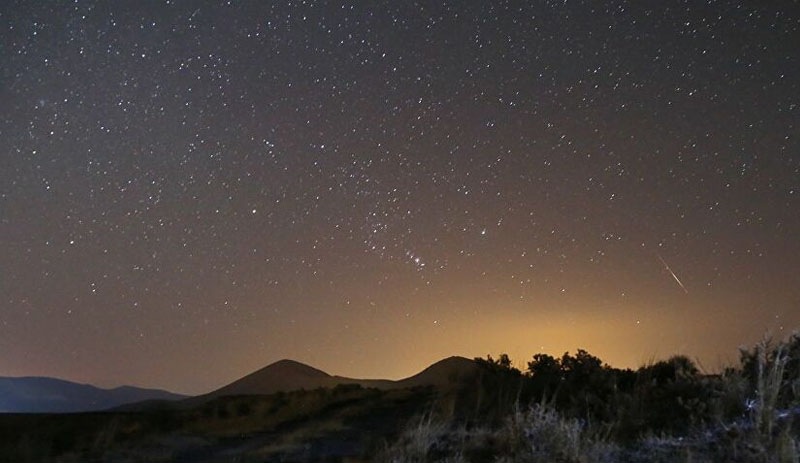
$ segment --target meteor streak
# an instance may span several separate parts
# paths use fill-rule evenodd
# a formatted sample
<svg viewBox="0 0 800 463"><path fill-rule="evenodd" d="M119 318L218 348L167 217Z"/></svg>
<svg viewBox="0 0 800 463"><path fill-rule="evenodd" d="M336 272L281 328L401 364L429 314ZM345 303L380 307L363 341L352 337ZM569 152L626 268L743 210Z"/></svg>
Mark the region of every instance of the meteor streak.
<svg viewBox="0 0 800 463"><path fill-rule="evenodd" d="M677 276L672 270L663 258L657 252L657 256L662 263L677 283L683 290L686 294L688 294L688 290L686 288Z"/></svg>

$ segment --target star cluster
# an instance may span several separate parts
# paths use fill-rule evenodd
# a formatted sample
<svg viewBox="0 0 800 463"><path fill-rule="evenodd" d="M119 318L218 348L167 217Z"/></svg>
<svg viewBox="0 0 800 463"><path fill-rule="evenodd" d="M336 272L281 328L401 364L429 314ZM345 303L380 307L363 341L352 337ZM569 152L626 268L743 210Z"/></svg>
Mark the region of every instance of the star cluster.
<svg viewBox="0 0 800 463"><path fill-rule="evenodd" d="M151 2L144 4L11 2L0 8L0 147L0 374L58 376L104 384L133 383L201 393L284 356L298 359L342 375L399 377L444 356L507 351L520 362L539 350L556 354L582 347L618 366L635 366L654 357L684 352L712 368L769 329L778 334L800 326L800 148L798 134L800 12L794 2L673 2L571 1L550 2Z"/></svg>

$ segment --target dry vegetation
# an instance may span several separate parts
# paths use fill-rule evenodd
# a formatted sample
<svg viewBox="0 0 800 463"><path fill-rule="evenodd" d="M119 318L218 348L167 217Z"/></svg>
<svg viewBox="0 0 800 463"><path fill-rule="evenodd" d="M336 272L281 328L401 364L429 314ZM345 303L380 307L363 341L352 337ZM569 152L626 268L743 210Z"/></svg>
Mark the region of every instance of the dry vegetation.
<svg viewBox="0 0 800 463"><path fill-rule="evenodd" d="M387 436L396 436L405 424L418 410L417 404L430 402L431 390L423 388L383 391L352 385L328 389L304 390L260 396L220 397L199 405L164 405L140 411L54 415L0 415L0 462L137 462L200 462L245 461L340 461L347 455L360 455L384 444Z"/></svg>
<svg viewBox="0 0 800 463"><path fill-rule="evenodd" d="M721 462L786 463L800 461L800 335L779 343L764 342L742 352L740 364L716 375L702 374L689 358L678 356L633 370L614 369L583 350L557 358L537 353L523 372L513 367L508 356L474 360L450 359L426 371L427 378L437 378L437 385L375 389L355 384L262 395L216 397L173 404L151 404L139 410L65 415L0 415L0 462L111 462L266 462L393 462L397 463L538 462L589 463L622 462Z"/></svg>
<svg viewBox="0 0 800 463"><path fill-rule="evenodd" d="M794 335L786 342L775 344L766 340L741 353L741 365L718 375L703 375L687 357L675 357L643 367L636 371L613 369L584 351L558 359L544 355L534 356L525 373L515 370L506 356L481 360L486 370L493 371L494 391L501 391L518 381L519 387L514 402L498 403L498 409L506 411L499 420L465 420L428 416L408 427L402 436L374 458L374 462L414 463L431 462L562 462L566 463L645 462L702 462L797 463L800 459L800 336Z"/></svg>

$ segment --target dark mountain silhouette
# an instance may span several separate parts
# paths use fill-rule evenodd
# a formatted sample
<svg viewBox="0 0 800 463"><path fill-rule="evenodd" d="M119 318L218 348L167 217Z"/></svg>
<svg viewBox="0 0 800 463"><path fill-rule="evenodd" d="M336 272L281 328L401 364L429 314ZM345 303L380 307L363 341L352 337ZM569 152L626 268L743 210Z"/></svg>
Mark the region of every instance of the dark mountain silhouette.
<svg viewBox="0 0 800 463"><path fill-rule="evenodd" d="M185 396L161 390L124 386L111 389L104 389L89 385L76 383L60 379L44 377L0 377L0 413L67 413L105 410L126 404L151 400L177 400L187 398Z"/></svg>
<svg viewBox="0 0 800 463"><path fill-rule="evenodd" d="M414 376L395 382L394 387L402 388L420 386L433 386L442 387L455 384L460 384L462 380L475 376L479 371L479 366L477 362L463 357L456 356L452 356L439 361L433 364Z"/></svg>
<svg viewBox="0 0 800 463"><path fill-rule="evenodd" d="M195 402L224 396L247 395L266 395L281 391L286 392L304 389L309 390L325 387L329 388L346 384L356 384L364 387L384 390L397 389L419 386L443 386L454 383L478 372L477 362L461 357L450 357L433 364L418 374L398 381L377 379L357 379L331 375L321 370L293 360L281 360L269 365L206 395L188 400Z"/></svg>
<svg viewBox="0 0 800 463"><path fill-rule="evenodd" d="M337 379L320 370L296 361L284 359L264 367L206 395L210 397L215 397L239 395L249 395L270 394L281 391L288 391L304 389L315 389L321 387L334 387L337 383Z"/></svg>
<svg viewBox="0 0 800 463"><path fill-rule="evenodd" d="M260 395L323 388L332 388L338 385L356 384L366 388L385 390L400 389L421 386L434 386L442 388L458 383L479 371L477 362L461 357L449 357L433 364L416 375L401 380L361 379L333 376L321 370L293 360L281 360L245 376L223 387L202 396L190 398L166 391L125 386L112 389L105 389L54 378L40 377L22 377L18 378L0 377L0 413L65 413L95 411L112 409L123 410L137 410L157 406L159 401L176 401L184 399L186 406L225 396Z"/></svg>

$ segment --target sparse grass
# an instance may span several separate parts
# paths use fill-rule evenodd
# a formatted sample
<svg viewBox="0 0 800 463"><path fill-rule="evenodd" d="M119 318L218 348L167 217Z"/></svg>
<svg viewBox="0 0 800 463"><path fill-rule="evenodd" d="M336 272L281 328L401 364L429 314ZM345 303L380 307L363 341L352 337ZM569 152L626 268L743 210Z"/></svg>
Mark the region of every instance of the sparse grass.
<svg viewBox="0 0 800 463"><path fill-rule="evenodd" d="M374 462L418 463L437 462L568 463L655 462L670 463L685 462L800 463L800 426L795 422L800 416L800 337L796 334L784 343L761 342L750 351L743 351L741 369L729 369L722 375L701 375L686 358L678 357L644 367L635 373L637 378L634 386L607 396L607 407L582 410L579 402L564 397L550 403L538 402L529 407L517 407L498 425L493 419L469 428L452 419L437 421L430 415L413 423L398 440L374 458ZM581 384L565 384L562 374L558 391L571 388L584 398L586 404L596 404L592 389L580 389ZM596 361L587 376L603 379L613 378L614 370L601 371ZM546 359L552 375L559 366L558 359ZM599 409L612 419L597 419L589 411Z"/></svg>
<svg viewBox="0 0 800 463"><path fill-rule="evenodd" d="M339 462L353 457L383 463L543 463L655 463L800 463L800 335L778 344L765 341L742 353L741 365L718 375L701 374L685 356L649 364L636 371L613 369L584 351L558 358L539 356L532 362L541 376L512 369L510 362L485 360L479 376L442 388L417 388L381 391L352 386L258 396L223 397L191 406L151 408L137 412L94 413L69 415L0 415L0 462L153 461L322 461Z"/></svg>
<svg viewBox="0 0 800 463"><path fill-rule="evenodd" d="M410 425L397 442L375 457L374 462L411 463L440 462L479 462L490 461L506 463L519 462L534 463L554 462L571 463L612 462L618 452L617 446L596 437L586 424L577 419L564 417L549 404L539 403L524 410L519 409L508 415L502 425L494 429L482 427L468 429L455 423L435 419L429 414Z"/></svg>
<svg viewBox="0 0 800 463"><path fill-rule="evenodd" d="M379 457L384 461L395 463L420 463L428 461L429 455L438 451L445 445L447 439L451 439L455 434L444 420L434 419L433 414L429 412L419 418L406 429L400 437L397 444L387 448Z"/></svg>
<svg viewBox="0 0 800 463"><path fill-rule="evenodd" d="M747 447L758 461L773 463L798 463L800 456L800 439L793 425L796 411L793 407L798 404L794 389L798 377L786 377L786 365L793 360L788 353L792 346L782 343L775 346L766 338L756 345L750 357L755 363L754 394L748 401L748 419L743 434ZM788 409L780 409L780 403L787 404ZM791 394L791 399L783 400Z"/></svg>

